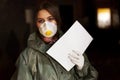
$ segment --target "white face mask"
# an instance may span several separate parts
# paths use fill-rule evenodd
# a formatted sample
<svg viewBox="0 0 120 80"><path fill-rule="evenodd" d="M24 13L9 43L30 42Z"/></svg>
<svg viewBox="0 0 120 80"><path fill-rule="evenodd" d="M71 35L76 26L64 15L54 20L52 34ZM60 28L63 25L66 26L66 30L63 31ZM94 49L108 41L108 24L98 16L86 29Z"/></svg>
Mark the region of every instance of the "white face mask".
<svg viewBox="0 0 120 80"><path fill-rule="evenodd" d="M41 25L39 28L39 32L45 37L52 37L56 34L57 30L57 25L54 24L54 23L46 21L47 22L45 22L42 24Z"/></svg>

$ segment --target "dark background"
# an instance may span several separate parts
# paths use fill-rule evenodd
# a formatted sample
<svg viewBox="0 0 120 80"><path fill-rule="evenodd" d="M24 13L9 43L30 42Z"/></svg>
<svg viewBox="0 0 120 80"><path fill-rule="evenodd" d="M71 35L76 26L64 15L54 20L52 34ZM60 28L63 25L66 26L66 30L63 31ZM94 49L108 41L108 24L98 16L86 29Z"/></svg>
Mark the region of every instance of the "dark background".
<svg viewBox="0 0 120 80"><path fill-rule="evenodd" d="M93 37L94 39L93 41L87 49L86 52L91 63L97 70L99 74L98 80L119 80L120 73L120 24L116 25L112 25L114 24L112 21L111 27L110 25L108 29L99 29L96 23L96 11L98 7L110 7L113 13L115 9L116 10L118 11L119 18L120 20L120 0L50 0L52 1L56 1L59 5L60 12L62 18L63 26L61 27L64 32L72 25L75 20L78 20L86 29ZM13 73L15 69L15 62L18 57L20 53L27 45L27 39L30 33L32 33L34 25L32 24L34 20L33 18L34 10L35 6L39 4L39 3L44 0L0 0L0 80L9 80ZM31 14L33 15L28 16L31 20L30 22L26 21L26 16L25 14L26 10L32 10Z"/></svg>

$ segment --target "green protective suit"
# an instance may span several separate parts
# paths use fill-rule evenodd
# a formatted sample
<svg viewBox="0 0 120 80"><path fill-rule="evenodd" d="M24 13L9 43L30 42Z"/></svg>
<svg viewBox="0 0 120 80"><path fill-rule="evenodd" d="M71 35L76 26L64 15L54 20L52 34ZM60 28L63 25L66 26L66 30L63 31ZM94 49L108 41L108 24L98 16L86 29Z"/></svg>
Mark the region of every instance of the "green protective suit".
<svg viewBox="0 0 120 80"><path fill-rule="evenodd" d="M36 33L32 33L34 34L31 34L28 40L28 45L26 49L21 53L16 63L16 70L11 79L12 80L97 80L98 73L97 72L91 64L90 64L88 59L86 55L84 53L85 60L84 65L82 69L83 70L77 70L77 68L75 65L74 68L72 68L69 72L64 69L59 63L47 54L46 55L46 51L50 48L51 45L45 43L38 37Z"/></svg>

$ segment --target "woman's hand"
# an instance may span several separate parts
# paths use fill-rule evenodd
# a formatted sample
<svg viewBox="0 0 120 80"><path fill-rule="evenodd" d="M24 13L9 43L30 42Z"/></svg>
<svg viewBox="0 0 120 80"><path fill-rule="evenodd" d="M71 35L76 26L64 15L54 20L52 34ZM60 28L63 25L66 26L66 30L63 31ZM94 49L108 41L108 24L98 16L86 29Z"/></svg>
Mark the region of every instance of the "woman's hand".
<svg viewBox="0 0 120 80"><path fill-rule="evenodd" d="M76 51L73 50L72 53L68 54L70 55L68 56L72 63L75 63L73 64L77 65L77 67L80 71L83 67L84 63L84 57L80 52Z"/></svg>

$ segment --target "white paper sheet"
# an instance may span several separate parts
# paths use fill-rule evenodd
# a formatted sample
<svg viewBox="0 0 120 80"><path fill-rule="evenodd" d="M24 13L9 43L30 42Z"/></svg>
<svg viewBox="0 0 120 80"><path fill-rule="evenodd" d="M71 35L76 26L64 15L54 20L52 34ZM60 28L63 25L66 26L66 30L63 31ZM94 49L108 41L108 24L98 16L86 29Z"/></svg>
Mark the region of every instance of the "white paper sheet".
<svg viewBox="0 0 120 80"><path fill-rule="evenodd" d="M74 64L72 63L68 57L68 54L72 52L72 50L74 50L78 51L82 54L84 53L86 49L89 45L93 39L90 35L83 27L78 21L75 21L75 22L65 34L51 47L46 53L47 53L51 56L57 61L68 71L72 70L70 69L73 68Z"/></svg>

